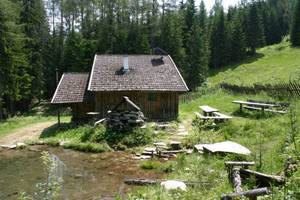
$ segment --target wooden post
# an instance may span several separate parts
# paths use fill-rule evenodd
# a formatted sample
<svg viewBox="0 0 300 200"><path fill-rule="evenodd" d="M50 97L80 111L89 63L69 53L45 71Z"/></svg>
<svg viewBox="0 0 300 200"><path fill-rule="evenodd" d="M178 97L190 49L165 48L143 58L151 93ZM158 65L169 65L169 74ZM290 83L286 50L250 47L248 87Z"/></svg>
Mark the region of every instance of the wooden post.
<svg viewBox="0 0 300 200"><path fill-rule="evenodd" d="M243 109L243 105L241 104L240 104L240 111L241 113Z"/></svg>
<svg viewBox="0 0 300 200"><path fill-rule="evenodd" d="M60 107L58 103L57 108L57 113L58 125L60 128ZM59 83L59 79L58 68L56 68L56 81L57 87Z"/></svg>

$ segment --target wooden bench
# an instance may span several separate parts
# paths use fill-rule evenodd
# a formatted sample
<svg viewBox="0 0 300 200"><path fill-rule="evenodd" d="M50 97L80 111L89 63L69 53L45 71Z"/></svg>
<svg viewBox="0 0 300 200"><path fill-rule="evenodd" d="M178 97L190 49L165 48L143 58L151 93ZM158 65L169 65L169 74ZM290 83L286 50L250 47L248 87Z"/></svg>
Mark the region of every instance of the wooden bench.
<svg viewBox="0 0 300 200"><path fill-rule="evenodd" d="M234 101L232 102L240 105L240 112L242 112L243 108L245 108L249 110L258 110L264 112L269 112L285 114L288 112L284 110L275 109L279 107L279 105L278 104L264 103L258 102L240 101Z"/></svg>
<svg viewBox="0 0 300 200"><path fill-rule="evenodd" d="M277 113L282 114L287 114L288 112L284 110L280 110L270 109L264 109L264 111L269 112ZM261 108L260 107L248 106L244 106L245 109L252 110L261 110Z"/></svg>

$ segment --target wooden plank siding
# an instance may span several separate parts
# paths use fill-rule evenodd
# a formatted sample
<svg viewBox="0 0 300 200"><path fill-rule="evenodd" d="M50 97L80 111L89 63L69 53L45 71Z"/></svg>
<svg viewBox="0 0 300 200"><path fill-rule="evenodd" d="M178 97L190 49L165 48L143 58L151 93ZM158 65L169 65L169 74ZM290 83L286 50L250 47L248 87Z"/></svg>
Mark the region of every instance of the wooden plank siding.
<svg viewBox="0 0 300 200"><path fill-rule="evenodd" d="M138 106L140 107L142 112L144 113L145 117L151 120L163 120L176 119L178 115L178 109L179 97L178 93L174 92L153 92L131 91L126 92L120 91L114 92L96 92L95 99L95 111L100 113L100 117L107 117L107 110L112 110L121 100L123 96L126 96Z"/></svg>

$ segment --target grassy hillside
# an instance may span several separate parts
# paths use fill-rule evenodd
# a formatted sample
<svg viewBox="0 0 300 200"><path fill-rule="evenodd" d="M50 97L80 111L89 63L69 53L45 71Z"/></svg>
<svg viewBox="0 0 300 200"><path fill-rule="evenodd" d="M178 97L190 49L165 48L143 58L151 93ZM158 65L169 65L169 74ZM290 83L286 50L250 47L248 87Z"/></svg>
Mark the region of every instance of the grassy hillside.
<svg viewBox="0 0 300 200"><path fill-rule="evenodd" d="M279 44L262 48L257 51L258 55L254 58L250 58L240 63L235 64L224 68L220 70L212 71L208 80L209 85L212 86L223 82L236 84L243 85L250 85L254 83L272 83L282 81L287 81L291 78L295 79L297 76L300 77L300 48L291 48L288 42L283 42Z"/></svg>

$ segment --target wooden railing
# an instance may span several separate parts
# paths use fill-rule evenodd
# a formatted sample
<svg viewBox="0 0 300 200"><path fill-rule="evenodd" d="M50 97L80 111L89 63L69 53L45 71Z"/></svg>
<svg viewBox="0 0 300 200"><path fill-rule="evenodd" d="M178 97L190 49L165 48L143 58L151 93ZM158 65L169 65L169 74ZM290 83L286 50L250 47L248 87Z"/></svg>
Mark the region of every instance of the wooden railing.
<svg viewBox="0 0 300 200"><path fill-rule="evenodd" d="M282 97L294 97L299 98L300 96L300 83L295 81L292 81L287 83L267 84L255 84L251 86L243 86L225 83L223 83L219 86L223 89L238 93L252 94L256 94L262 92L264 92L271 96Z"/></svg>

